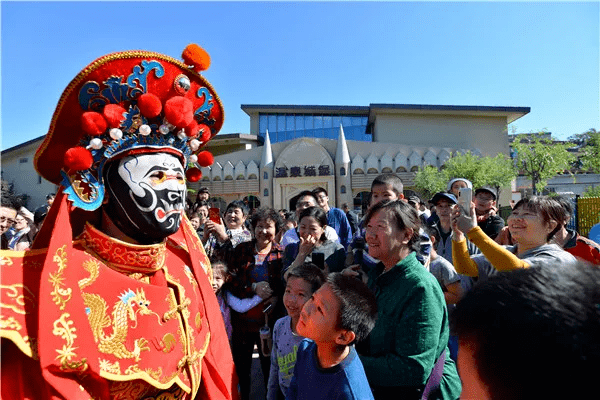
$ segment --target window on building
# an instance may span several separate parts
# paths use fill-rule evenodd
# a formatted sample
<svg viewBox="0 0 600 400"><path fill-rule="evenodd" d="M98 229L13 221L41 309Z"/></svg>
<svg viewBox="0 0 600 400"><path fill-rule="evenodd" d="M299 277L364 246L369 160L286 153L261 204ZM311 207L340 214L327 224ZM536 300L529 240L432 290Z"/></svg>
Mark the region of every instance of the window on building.
<svg viewBox="0 0 600 400"><path fill-rule="evenodd" d="M343 185L340 188L340 192L341 194L345 194L346 192L346 187L347 186Z"/></svg>
<svg viewBox="0 0 600 400"><path fill-rule="evenodd" d="M358 175L364 175L364 170L360 168L356 168L353 173L353 174Z"/></svg>
<svg viewBox="0 0 600 400"><path fill-rule="evenodd" d="M269 193L268 189L264 189L263 195L264 197L268 197L269 195Z"/></svg>
<svg viewBox="0 0 600 400"><path fill-rule="evenodd" d="M392 169L389 167L385 167L382 169L382 173L393 173Z"/></svg>
<svg viewBox="0 0 600 400"><path fill-rule="evenodd" d="M346 171L345 167L341 167L340 170L340 175L342 176L346 176Z"/></svg>
<svg viewBox="0 0 600 400"><path fill-rule="evenodd" d="M259 135L264 139L267 129L272 143L295 139L301 137L307 137L326 138L336 140L339 135L339 128L341 124L344 129L345 135L348 140L372 141L372 136L367 133L367 129L368 117L359 115L323 114L304 114L300 113L292 114L283 114L273 113L269 114L259 114Z"/></svg>
<svg viewBox="0 0 600 400"><path fill-rule="evenodd" d="M369 168L367 172L370 174L377 174L380 172L375 168Z"/></svg>
<svg viewBox="0 0 600 400"><path fill-rule="evenodd" d="M242 174L239 174L236 179L237 180L244 180L245 178L246 177Z"/></svg>
<svg viewBox="0 0 600 400"><path fill-rule="evenodd" d="M38 176L37 183L40 184L42 183L42 178L39 174Z"/></svg>
<svg viewBox="0 0 600 400"><path fill-rule="evenodd" d="M20 158L19 161L19 163L26 163L28 162L28 158L26 157L22 158Z"/></svg>
<svg viewBox="0 0 600 400"><path fill-rule="evenodd" d="M226 181L230 181L233 180L233 176L231 175L227 175L224 180Z"/></svg>
<svg viewBox="0 0 600 400"><path fill-rule="evenodd" d="M406 168L401 166L397 168L396 171L397 173L406 172L407 172Z"/></svg>
<svg viewBox="0 0 600 400"><path fill-rule="evenodd" d="M263 178L263 179L267 180L268 178L268 172L264 171Z"/></svg>
<svg viewBox="0 0 600 400"><path fill-rule="evenodd" d="M248 176L248 180L257 180L257 175L255 174L251 174Z"/></svg>

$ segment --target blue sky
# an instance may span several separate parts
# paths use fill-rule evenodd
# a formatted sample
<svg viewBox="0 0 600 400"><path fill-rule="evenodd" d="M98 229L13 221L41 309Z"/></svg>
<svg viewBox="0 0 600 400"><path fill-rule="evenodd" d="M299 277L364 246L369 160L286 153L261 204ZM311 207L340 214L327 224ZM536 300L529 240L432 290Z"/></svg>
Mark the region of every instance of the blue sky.
<svg viewBox="0 0 600 400"><path fill-rule="evenodd" d="M562 139L590 128L599 129L599 3L481 2L455 3L427 2L289 2L1 2L1 19L2 150L46 134L57 101L64 89L80 70L99 56L122 50L141 49L159 52L178 58L187 43L198 43L210 53L213 65L203 74L213 85L225 105L225 123L220 133L249 133L249 118L240 108L241 104L354 105L367 106L371 103L501 106L531 107L531 113L512 124L519 133L546 129Z"/></svg>

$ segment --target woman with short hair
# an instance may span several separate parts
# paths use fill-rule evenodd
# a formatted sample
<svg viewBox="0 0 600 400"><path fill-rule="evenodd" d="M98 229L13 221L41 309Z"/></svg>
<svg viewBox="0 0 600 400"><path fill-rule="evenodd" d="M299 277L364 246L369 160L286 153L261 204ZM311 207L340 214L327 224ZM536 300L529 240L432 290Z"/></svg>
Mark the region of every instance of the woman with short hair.
<svg viewBox="0 0 600 400"><path fill-rule="evenodd" d="M508 271L546 264L551 261L574 265L576 261L574 257L555 244L549 243L562 224L560 205L555 201L545 196L534 196L521 199L515 206L507 219L508 228L515 245L509 246L501 246L486 235L477 224L475 213L475 205L471 202L470 215L466 217L459 206L453 210L453 240L452 245L453 263L458 273L484 280L498 271ZM465 236L481 250L481 254L469 256L466 247Z"/></svg>
<svg viewBox="0 0 600 400"><path fill-rule="evenodd" d="M401 200L381 202L370 208L365 218L366 233L369 255L380 261L368 274L368 286L376 293L378 306L378 320L368 339L357 347L375 399L422 399L425 390L432 399L459 399L461 386L456 367L446 351L449 335L447 312L443 292L435 277L427 271L418 260L420 219L415 208Z"/></svg>

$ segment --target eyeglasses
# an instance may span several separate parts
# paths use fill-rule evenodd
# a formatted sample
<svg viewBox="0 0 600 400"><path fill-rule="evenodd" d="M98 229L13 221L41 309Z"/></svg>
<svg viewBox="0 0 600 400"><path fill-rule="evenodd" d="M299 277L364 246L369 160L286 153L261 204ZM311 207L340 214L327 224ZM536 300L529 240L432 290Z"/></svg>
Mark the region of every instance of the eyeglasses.
<svg viewBox="0 0 600 400"><path fill-rule="evenodd" d="M14 225L16 221L13 219L11 219L3 216L1 217L0 218L0 223L4 223L7 222L10 226Z"/></svg>

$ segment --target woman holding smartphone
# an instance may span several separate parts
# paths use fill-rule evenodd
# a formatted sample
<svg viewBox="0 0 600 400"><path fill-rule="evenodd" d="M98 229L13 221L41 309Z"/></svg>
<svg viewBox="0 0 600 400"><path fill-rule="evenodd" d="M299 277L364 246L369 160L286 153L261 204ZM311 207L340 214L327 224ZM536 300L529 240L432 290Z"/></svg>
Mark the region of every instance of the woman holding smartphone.
<svg viewBox="0 0 600 400"><path fill-rule="evenodd" d="M327 273L334 272L341 272L344 268L346 253L344 247L339 243L327 239L325 233L325 228L327 225L327 216L324 210L319 207L309 207L300 212L298 226L298 232L300 241L296 243L291 243L285 247L284 258L284 270L310 262L316 265Z"/></svg>

